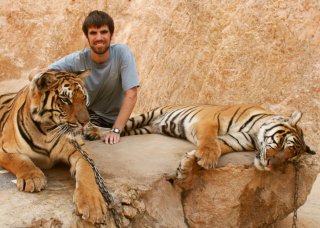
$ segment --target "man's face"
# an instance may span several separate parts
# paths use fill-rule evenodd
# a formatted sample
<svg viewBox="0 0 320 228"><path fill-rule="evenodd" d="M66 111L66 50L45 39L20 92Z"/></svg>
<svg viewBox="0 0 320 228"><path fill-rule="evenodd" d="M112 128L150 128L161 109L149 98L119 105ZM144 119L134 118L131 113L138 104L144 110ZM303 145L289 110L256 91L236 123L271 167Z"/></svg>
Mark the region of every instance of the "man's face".
<svg viewBox="0 0 320 228"><path fill-rule="evenodd" d="M99 28L95 27L90 27L88 30L88 41L91 48L93 52L99 55L105 54L108 50L110 45L111 39L111 35L109 29L107 25L104 25Z"/></svg>

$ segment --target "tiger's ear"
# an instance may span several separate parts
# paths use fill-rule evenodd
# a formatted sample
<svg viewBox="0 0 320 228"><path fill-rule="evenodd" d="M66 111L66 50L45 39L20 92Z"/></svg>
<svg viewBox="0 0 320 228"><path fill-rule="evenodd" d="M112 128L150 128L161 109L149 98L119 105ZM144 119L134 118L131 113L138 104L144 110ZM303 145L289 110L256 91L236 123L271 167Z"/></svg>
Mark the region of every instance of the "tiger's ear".
<svg viewBox="0 0 320 228"><path fill-rule="evenodd" d="M45 89L49 87L54 84L57 80L57 79L56 75L49 70L48 71L37 73L39 74L34 75L33 79L32 80L33 84L40 90Z"/></svg>
<svg viewBox="0 0 320 228"><path fill-rule="evenodd" d="M298 111L294 111L296 112L293 112L289 118L289 124L292 126L296 126L296 125L301 118L302 116L302 112Z"/></svg>
<svg viewBox="0 0 320 228"><path fill-rule="evenodd" d="M316 154L316 152L312 150L309 146L306 146L306 153L314 155Z"/></svg>
<svg viewBox="0 0 320 228"><path fill-rule="evenodd" d="M34 69L29 73L28 78L29 81L32 81L34 77L36 77L45 72L49 70L47 68L39 69L40 68L36 68Z"/></svg>
<svg viewBox="0 0 320 228"><path fill-rule="evenodd" d="M91 74L91 70L86 70L82 71L76 72L74 73L77 74L79 78L83 80Z"/></svg>

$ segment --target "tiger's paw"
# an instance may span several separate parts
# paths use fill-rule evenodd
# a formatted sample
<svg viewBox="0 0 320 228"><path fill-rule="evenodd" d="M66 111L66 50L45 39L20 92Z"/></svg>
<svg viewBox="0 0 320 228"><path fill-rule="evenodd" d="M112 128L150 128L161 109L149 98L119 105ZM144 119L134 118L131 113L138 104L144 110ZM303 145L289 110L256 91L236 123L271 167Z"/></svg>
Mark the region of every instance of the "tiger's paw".
<svg viewBox="0 0 320 228"><path fill-rule="evenodd" d="M177 179L182 180L186 180L187 177L190 176L193 169L196 164L196 158L195 156L196 150L192 150L192 151L185 153L184 157L181 160L177 169L176 174Z"/></svg>
<svg viewBox="0 0 320 228"><path fill-rule="evenodd" d="M83 130L83 135L86 140L88 140L92 141L101 139L101 134L99 128L90 123L86 125Z"/></svg>
<svg viewBox="0 0 320 228"><path fill-rule="evenodd" d="M39 192L44 189L45 189L47 183L46 178L43 172L39 169L35 169L26 173L17 175L17 187L19 191L32 192Z"/></svg>
<svg viewBox="0 0 320 228"><path fill-rule="evenodd" d="M203 149L197 149L195 156L197 159L197 164L206 169L210 169L216 167L216 166L221 155L221 151L219 150L214 150L211 148L207 148Z"/></svg>
<svg viewBox="0 0 320 228"><path fill-rule="evenodd" d="M76 214L80 216L81 216L81 218L93 224L99 224L104 223L107 210L106 204L98 188L82 187L82 188L78 186L75 191L73 200L75 204L76 208Z"/></svg>

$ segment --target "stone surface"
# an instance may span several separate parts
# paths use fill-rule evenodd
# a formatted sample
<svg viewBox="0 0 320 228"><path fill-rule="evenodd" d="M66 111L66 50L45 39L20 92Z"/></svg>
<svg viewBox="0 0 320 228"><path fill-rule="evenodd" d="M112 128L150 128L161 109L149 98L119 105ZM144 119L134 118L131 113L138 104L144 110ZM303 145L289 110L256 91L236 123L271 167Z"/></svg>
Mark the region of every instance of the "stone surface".
<svg viewBox="0 0 320 228"><path fill-rule="evenodd" d="M292 164L283 171L267 173L258 171L251 167L244 168L239 166L233 167L225 167L210 171L203 171L198 175L197 180L193 184L192 191L186 192L183 199L186 220L191 227L265 227L284 218L292 211L295 185L295 172ZM317 173L312 167L317 163L307 165L302 171L299 187L300 191L299 198L300 205L305 201L308 194L304 194L305 190L308 193L311 189L310 183L313 183Z"/></svg>
<svg viewBox="0 0 320 228"><path fill-rule="evenodd" d="M136 136L123 137L120 143L112 146L98 141L86 143L94 155L96 164L104 178L109 189L117 201L122 203L125 217L123 221L129 227L251 227L266 226L285 218L293 209L294 173L293 166L289 164L282 172L263 173L254 169L252 165L254 154L249 152L224 155L219 162L219 168L209 171L200 169L195 175L193 184L187 189L181 189L177 182L167 180L166 176L174 174L181 157L185 152L194 149L194 145L182 140L159 135ZM17 191L16 186L12 181L16 178L9 173L0 173L0 197L1 201L0 210L0 227L49 227L55 225L55 227L91 227L90 224L81 221L74 213L72 198L75 183L68 171L68 167L60 166L45 172L48 179L48 188L40 193L26 193ZM299 190L299 204L301 205L305 202L320 169L315 156L308 156L304 159L300 174L301 179ZM103 225L100 227L115 227L109 214L107 225Z"/></svg>

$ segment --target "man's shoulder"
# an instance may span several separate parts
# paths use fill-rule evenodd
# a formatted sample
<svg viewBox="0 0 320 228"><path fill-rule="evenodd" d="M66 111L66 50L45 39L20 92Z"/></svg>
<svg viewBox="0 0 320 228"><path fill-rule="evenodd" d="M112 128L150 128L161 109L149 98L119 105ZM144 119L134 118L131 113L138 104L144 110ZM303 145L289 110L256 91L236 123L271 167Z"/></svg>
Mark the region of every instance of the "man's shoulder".
<svg viewBox="0 0 320 228"><path fill-rule="evenodd" d="M110 47L117 52L124 53L129 52L131 51L129 47L127 46L129 45L123 44L112 44Z"/></svg>
<svg viewBox="0 0 320 228"><path fill-rule="evenodd" d="M68 56L79 57L81 58L82 56L82 58L87 57L90 51L90 49L88 48L84 48L84 49L76 51L68 55Z"/></svg>
<svg viewBox="0 0 320 228"><path fill-rule="evenodd" d="M59 60L62 60L68 62L78 61L80 60L82 61L90 56L89 53L90 50L88 48L84 48L84 49L76 51L66 55L66 56Z"/></svg>
<svg viewBox="0 0 320 228"><path fill-rule="evenodd" d="M53 69L61 70L74 71L78 71L83 70L88 68L87 63L88 62L89 50L87 49L84 49L71 53L55 62L51 64L48 68Z"/></svg>

